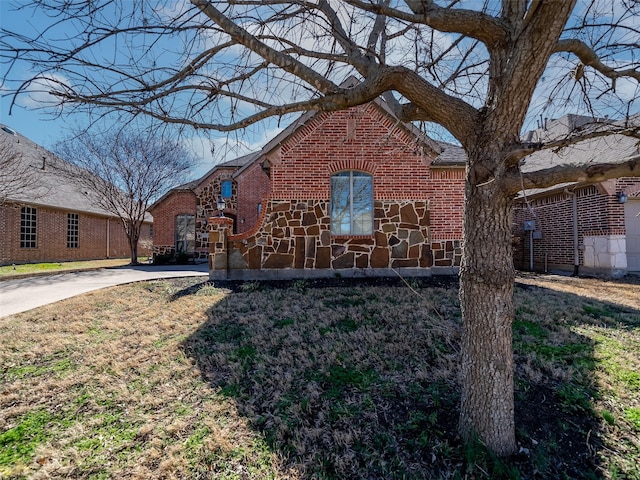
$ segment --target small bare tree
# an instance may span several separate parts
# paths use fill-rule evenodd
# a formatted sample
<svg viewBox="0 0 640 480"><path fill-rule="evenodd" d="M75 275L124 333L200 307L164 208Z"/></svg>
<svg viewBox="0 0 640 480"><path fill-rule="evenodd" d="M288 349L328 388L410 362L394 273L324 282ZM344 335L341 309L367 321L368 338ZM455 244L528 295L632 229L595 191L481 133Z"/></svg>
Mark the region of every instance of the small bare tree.
<svg viewBox="0 0 640 480"><path fill-rule="evenodd" d="M460 429L464 439L476 435L499 455L516 451L512 341L515 274L512 258L511 227L514 196L521 188L546 187L569 181L599 181L620 176L640 176L640 160L637 156L599 165L557 165L544 171L521 173L520 160L548 145L522 142L521 136L528 118L568 111L602 117L607 114L624 118L637 109L640 76L639 31L640 2L633 0L233 0L191 0L192 8L130 0L79 2L40 0L29 5L54 18L50 29L32 37L6 32L0 43L9 74L15 62L27 62L37 73L33 78L16 80L16 94L46 84L62 105L90 111L105 109L133 115L143 114L174 124L225 131L245 128L266 118L309 110L337 110L363 104L382 95L399 120L440 125L458 140L467 153L463 253L460 275L460 295L463 318ZM361 82L349 88L340 83L349 75L356 75ZM579 132L555 148L568 148L580 139ZM625 134L637 135L637 128L621 128ZM55 36L71 22L64 35Z"/></svg>
<svg viewBox="0 0 640 480"><path fill-rule="evenodd" d="M95 134L88 131L83 131L57 143L54 149L57 155L74 165L66 173L69 178L88 192L88 198L98 206L118 217L121 221L129 243L131 264L138 264L138 244L147 209L152 203L169 189L179 184L188 170L195 164L195 159L179 142L141 133L127 133L123 131L110 134Z"/></svg>

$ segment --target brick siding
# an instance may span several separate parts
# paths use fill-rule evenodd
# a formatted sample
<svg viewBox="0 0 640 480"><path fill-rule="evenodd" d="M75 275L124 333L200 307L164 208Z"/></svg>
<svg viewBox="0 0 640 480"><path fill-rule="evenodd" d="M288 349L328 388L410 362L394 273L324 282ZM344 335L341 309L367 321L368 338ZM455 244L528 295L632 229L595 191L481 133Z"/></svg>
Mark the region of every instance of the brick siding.
<svg viewBox="0 0 640 480"><path fill-rule="evenodd" d="M231 272L244 272L245 276L258 275L249 271L297 270L298 274L311 270L354 270L374 269L387 272L391 269L445 267L449 269L460 265L464 180L464 168L430 168L435 154L420 147L411 133L375 106L371 104L345 111L318 114L280 145L267 154L271 167L271 189L269 201L265 203L262 215L254 214L257 222L254 227L221 242L226 234L218 233L216 223L211 230L212 268L222 268L221 275ZM374 203L374 234L365 236L331 236L329 211L331 174L347 170L363 171L372 175ZM254 205L259 197L255 195L245 203Z"/></svg>
<svg viewBox="0 0 640 480"><path fill-rule="evenodd" d="M0 245L0 264L85 260L112 258L127 258L130 254L128 242L120 219L89 215L84 213L39 206L35 206L36 218L37 248L20 248L20 237L21 205L9 204L0 207L0 224L2 241ZM78 248L67 248L67 223L68 213L78 213ZM149 223L142 227L141 244L149 242ZM139 248L139 255L150 254L143 248Z"/></svg>
<svg viewBox="0 0 640 480"><path fill-rule="evenodd" d="M465 172L464 168L430 168L436 154L417 142L413 134L373 103L345 111L318 113L276 147L265 153L270 168L269 175L262 168L263 157L236 174L232 199L225 210L225 215L234 220L232 231L226 232L239 242L258 237L269 244L278 243L272 253L269 247L262 249L266 266L274 263L272 254L295 255L297 267L314 268L326 264L325 257L320 260L306 254L319 249L331 248L331 265L349 265L345 258L353 254L355 268L377 264L382 268L402 266L422 267L429 266L453 267L460 264ZM378 204L393 211L410 205L426 217L412 226L396 225L397 235L404 235L406 229L419 231L423 238L419 249L411 244L406 257L394 257L401 248L386 244L397 240L391 230L384 232L385 238L344 238L327 241L329 219L326 215L330 197L330 179L333 173L349 170L363 171L372 175L374 201L376 205L376 231L385 222L386 214L380 216ZM200 181L192 198L186 192L175 191L152 211L157 231L153 250L161 254L170 251L174 241L175 216L182 213L196 214L197 255L202 258L206 255L209 236L204 219L208 216L216 216L215 201L219 195L221 178L228 178L228 172L218 168L207 178ZM294 225L302 212L299 208L311 208L321 229L326 231L322 238L306 231L311 225ZM261 229L278 229L264 214L278 204L278 222L294 222L275 239ZM389 261L381 262L378 241L382 243ZM302 236L305 243L305 259L301 262ZM292 210L288 213L282 211L283 205L289 205ZM259 203L263 206L262 213L257 212ZM288 252L297 244L297 252ZM326 214L316 213L318 207ZM419 238L415 232L411 239Z"/></svg>
<svg viewBox="0 0 640 480"><path fill-rule="evenodd" d="M243 233L248 231L257 223L259 215L258 208L259 203L263 206L270 193L270 185L269 178L262 168L261 163L257 162L248 167L237 177L238 193L237 233Z"/></svg>
<svg viewBox="0 0 640 480"><path fill-rule="evenodd" d="M572 270L574 263L573 202L572 193L564 191L555 191L545 195L528 199L528 205L523 199L517 202L514 211L514 263L517 268L528 270L530 263L529 234L522 228L526 220L535 220L537 229L542 233L542 239L533 239L534 259L534 269L540 271L544 269L546 263L548 269ZM608 192L600 185L592 185L576 188L574 192L577 204L579 259L579 265L584 265L583 244L585 235L591 236L606 235L625 235L624 206L618 202L614 192L623 191L631 196L640 194L640 180L636 178L623 178L611 181Z"/></svg>
<svg viewBox="0 0 640 480"><path fill-rule="evenodd" d="M172 193L159 204L149 211L154 217L153 248L155 254L160 253L172 252L175 248L175 216L182 214L196 215L196 195L191 191L177 191Z"/></svg>

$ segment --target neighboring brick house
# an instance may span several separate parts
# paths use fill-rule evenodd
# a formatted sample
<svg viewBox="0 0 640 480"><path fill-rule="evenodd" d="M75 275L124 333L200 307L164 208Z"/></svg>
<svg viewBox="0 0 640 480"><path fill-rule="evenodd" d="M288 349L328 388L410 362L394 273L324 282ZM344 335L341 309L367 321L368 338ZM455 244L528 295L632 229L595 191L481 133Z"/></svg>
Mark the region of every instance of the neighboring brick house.
<svg viewBox="0 0 640 480"><path fill-rule="evenodd" d="M598 183L578 182L558 185L547 189L527 191L517 199L514 221L514 238L515 242L514 261L517 268L540 271L562 270L580 274L598 274L610 276L621 276L628 272L640 272L640 178L620 178ZM585 164L592 162L614 162L620 159L639 155L639 144L637 138L621 135L615 135L587 140L572 147L554 152L549 150L540 152L526 158L522 166L523 172L544 168L560 163ZM559 139L567 136L576 128L594 121L590 118L570 115L549 122L546 126L530 133L527 140L534 142Z"/></svg>
<svg viewBox="0 0 640 480"><path fill-rule="evenodd" d="M127 258L130 254L127 240L121 220L93 204L89 194L74 184L62 172L68 164L48 151L6 126L0 128L0 145L4 161L10 158L12 163L3 166L6 171L0 172L0 250L0 265L42 262L84 260L112 258ZM10 180L6 170L18 171L26 180L21 187L8 190L5 188ZM150 243L151 218L142 229L141 242ZM138 254L144 255L150 252L142 248Z"/></svg>

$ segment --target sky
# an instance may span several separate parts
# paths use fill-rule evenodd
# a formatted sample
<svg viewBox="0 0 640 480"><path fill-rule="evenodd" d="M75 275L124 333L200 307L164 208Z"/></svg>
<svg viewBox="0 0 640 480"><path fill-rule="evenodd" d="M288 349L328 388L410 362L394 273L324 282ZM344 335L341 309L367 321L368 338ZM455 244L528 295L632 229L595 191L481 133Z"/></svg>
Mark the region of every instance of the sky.
<svg viewBox="0 0 640 480"><path fill-rule="evenodd" d="M7 126L45 148L52 149L56 142L63 138L76 128L87 125L87 117L82 114L62 116L52 115L52 111L42 107L48 102L45 94L37 94L30 97L22 96L12 105L14 98L6 93L9 85L0 85L0 123ZM286 125L281 126L268 124L256 134L237 132L223 134L216 132L205 132L184 139L186 145L200 161L189 177L192 179L198 178L209 170L217 163L235 158L257 150L265 143L282 130ZM46 17L34 17L30 9L18 11L14 9L15 4L28 4L29 0L0 0L0 27L24 34L28 36L42 30L49 21ZM6 73L6 65L0 64L0 82ZM19 65L17 72L26 78L28 73Z"/></svg>
<svg viewBox="0 0 640 480"><path fill-rule="evenodd" d="M45 148L50 148L59 140L68 134L77 126L81 126L86 123L86 117L79 116L57 117L39 107L46 103L46 95L38 95L33 98L21 97L9 113L13 97L6 95L6 85L1 85L0 90L0 123L8 126ZM194 179L207 171L217 162L231 159L256 150L279 132L287 125L280 126L275 119L271 124L267 123L262 129L257 129L255 134L232 133L228 135L223 135L216 132L199 133L189 140L189 146L202 161L193 174ZM16 2L8 0L0 0L0 27L29 35L42 30L49 18L37 18L30 15L33 10L14 11L13 3L29 4L29 0L20 0ZM543 78L540 85L540 96L533 99L532 106L539 102L543 109L546 95L545 79ZM630 88L628 95L633 96L637 93L637 85L621 80L618 84L618 89ZM567 72L567 64L559 59L558 71ZM535 128L537 117L531 117L528 128ZM551 86L557 81L551 76L547 80ZM20 75L27 76L27 71L15 71ZM6 66L0 64L3 76Z"/></svg>
<svg viewBox="0 0 640 480"><path fill-rule="evenodd" d="M54 119L40 110L24 107L14 107L9 115L12 98L5 95L6 91L2 91L0 99L0 122L10 127L31 140L45 147L49 146L57 140L66 127L66 122L61 119ZM11 4L8 0L0 0L0 27L9 28L22 32L32 32L34 27L30 24L34 20L12 11ZM0 65L3 77L6 69L4 65Z"/></svg>

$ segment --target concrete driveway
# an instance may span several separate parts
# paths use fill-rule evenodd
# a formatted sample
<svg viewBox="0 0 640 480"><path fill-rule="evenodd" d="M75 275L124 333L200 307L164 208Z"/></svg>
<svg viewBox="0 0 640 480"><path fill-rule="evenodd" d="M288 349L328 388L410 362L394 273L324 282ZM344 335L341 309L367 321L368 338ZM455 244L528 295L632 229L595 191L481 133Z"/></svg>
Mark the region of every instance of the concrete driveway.
<svg viewBox="0 0 640 480"><path fill-rule="evenodd" d="M140 281L157 279L208 275L208 264L187 265L151 266L144 265L132 267L121 267L32 277L10 280L0 281L0 317L6 316L22 312L91 291L117 285Z"/></svg>

